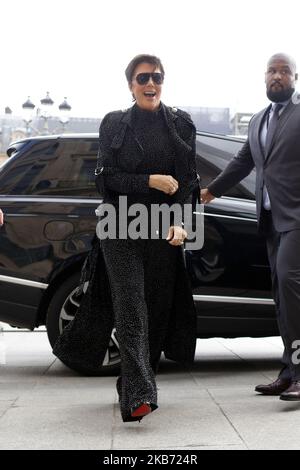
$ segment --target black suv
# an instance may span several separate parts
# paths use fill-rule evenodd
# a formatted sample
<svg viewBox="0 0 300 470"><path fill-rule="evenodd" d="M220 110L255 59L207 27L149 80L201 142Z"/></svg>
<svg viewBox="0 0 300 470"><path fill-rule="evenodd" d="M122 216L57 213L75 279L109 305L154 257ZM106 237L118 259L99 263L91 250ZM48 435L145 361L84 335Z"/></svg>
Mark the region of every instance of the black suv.
<svg viewBox="0 0 300 470"><path fill-rule="evenodd" d="M7 151L9 158L0 168L0 206L5 214L5 223L0 229L0 320L14 326L32 329L41 325L46 325L50 343L54 343L60 331L73 318L79 301L74 295L83 262L90 247L97 220L94 212L101 200L94 183L94 172L98 147L98 137L95 133L70 135L35 137L22 140L10 145ZM278 334L273 303L271 298L269 269L264 241L257 234L254 194L254 173L223 197L214 201L205 208L205 242L203 248L197 251L186 251L186 261L193 289L194 299L198 315L198 337L268 336ZM244 143L241 139L203 133L197 133L197 168L202 180L203 187L219 173ZM118 342L113 332L109 349L103 364L99 366L99 371L114 370L119 362Z"/></svg>

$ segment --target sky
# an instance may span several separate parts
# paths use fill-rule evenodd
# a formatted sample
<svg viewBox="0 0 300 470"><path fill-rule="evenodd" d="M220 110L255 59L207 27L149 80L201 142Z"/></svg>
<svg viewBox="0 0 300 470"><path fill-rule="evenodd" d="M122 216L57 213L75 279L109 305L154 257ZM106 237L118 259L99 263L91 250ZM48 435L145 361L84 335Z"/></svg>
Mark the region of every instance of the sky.
<svg viewBox="0 0 300 470"><path fill-rule="evenodd" d="M126 66L137 53L148 53L159 56L164 66L166 74L162 97L164 103L174 106L192 106L229 107L232 115L236 112L256 112L268 103L265 95L264 74L268 58L275 52L287 52L295 58L300 67L300 43L299 38L300 4L299 0L280 1L276 0L147 0L1 0L0 26L1 64L0 115L8 105L15 115L22 115L22 105L29 95L34 104L38 105L48 90L54 102L52 114L57 115L58 106L65 96L72 107L71 116L102 117L109 111L128 107L132 103L124 73Z"/></svg>

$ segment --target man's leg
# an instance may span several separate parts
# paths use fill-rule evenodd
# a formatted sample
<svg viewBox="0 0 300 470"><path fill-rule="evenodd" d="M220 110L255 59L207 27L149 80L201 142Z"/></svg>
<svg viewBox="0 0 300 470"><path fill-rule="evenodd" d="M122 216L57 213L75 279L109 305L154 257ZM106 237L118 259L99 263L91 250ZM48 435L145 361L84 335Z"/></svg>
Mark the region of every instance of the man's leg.
<svg viewBox="0 0 300 470"><path fill-rule="evenodd" d="M292 380L300 380L300 364L293 364L292 357L295 347L295 342L300 340L300 230L296 230L287 232L281 234L281 240L278 252L277 261L277 266L278 286L280 301L280 310L286 329L285 343L288 354L289 361L292 373Z"/></svg>
<svg viewBox="0 0 300 470"><path fill-rule="evenodd" d="M291 380L291 371L289 365L289 356L285 342L285 340L287 337L287 329L286 318L281 310L280 303L280 299L278 283L277 262L278 254L280 247L281 238L281 234L277 232L272 224L272 226L266 240L267 244L268 257L270 266L272 283L272 289L279 331L283 341L284 346L284 350L283 355L281 361L283 366L279 374L278 378L285 380Z"/></svg>
<svg viewBox="0 0 300 470"><path fill-rule="evenodd" d="M281 234L276 231L273 225L271 213L265 214L267 229L268 229L266 238L268 257L271 271L272 289L275 306L278 328L284 344L284 352L281 361L283 366L280 371L277 379L273 382L269 384L260 384L255 387L255 391L256 391L265 395L279 395L286 390L290 386L292 378L289 362L289 353L286 345L287 331L286 319L281 309L278 282L277 263L278 253L280 248Z"/></svg>

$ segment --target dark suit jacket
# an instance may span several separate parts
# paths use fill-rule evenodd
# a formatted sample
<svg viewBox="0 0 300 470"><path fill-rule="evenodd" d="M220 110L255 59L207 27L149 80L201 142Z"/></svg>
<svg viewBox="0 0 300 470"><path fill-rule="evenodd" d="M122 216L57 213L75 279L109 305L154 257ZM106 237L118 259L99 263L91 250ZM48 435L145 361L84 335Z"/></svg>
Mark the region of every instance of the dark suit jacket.
<svg viewBox="0 0 300 470"><path fill-rule="evenodd" d="M295 97L287 105L280 116L275 133L266 156L260 142L260 133L266 114L270 111L270 106L253 116L249 125L248 139L238 154L231 161L225 169L208 187L209 191L215 196L219 197L249 174L255 165L256 171L256 192L257 214L260 229L264 231L263 189L265 183L270 197L273 222L277 231L282 232L300 229L300 113L299 96Z"/></svg>

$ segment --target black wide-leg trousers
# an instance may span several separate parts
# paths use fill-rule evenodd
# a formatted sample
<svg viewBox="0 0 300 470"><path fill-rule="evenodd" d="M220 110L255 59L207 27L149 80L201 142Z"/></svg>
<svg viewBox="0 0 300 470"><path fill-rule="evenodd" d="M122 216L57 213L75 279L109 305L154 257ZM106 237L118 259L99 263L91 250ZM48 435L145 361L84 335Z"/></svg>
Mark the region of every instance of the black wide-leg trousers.
<svg viewBox="0 0 300 470"><path fill-rule="evenodd" d="M276 306L277 319L279 329L284 345L284 351L282 359L283 364L283 368L278 376L283 379L300 380L300 365L298 364L300 357L300 353L298 353L300 346L300 230L294 230L286 232L277 232L272 222L271 215L269 213L269 226L267 236L267 246L268 254L271 270L273 293Z"/></svg>
<svg viewBox="0 0 300 470"><path fill-rule="evenodd" d="M151 240L114 239L101 240L101 246L110 283L115 320L116 333L119 343L121 359L121 411L123 419L127 417L131 409L141 402L148 402L157 405L157 390L155 380L155 374L161 353L169 322L174 292L176 272L176 261L179 248L171 246L166 240L162 239Z"/></svg>

